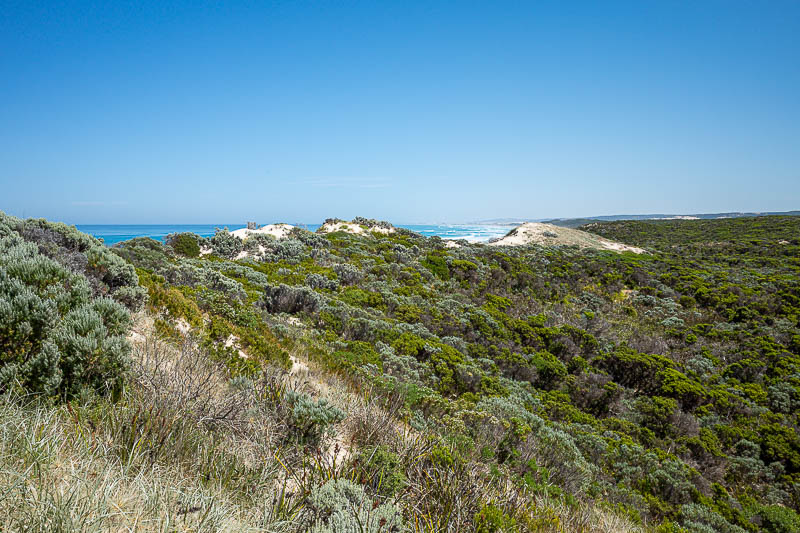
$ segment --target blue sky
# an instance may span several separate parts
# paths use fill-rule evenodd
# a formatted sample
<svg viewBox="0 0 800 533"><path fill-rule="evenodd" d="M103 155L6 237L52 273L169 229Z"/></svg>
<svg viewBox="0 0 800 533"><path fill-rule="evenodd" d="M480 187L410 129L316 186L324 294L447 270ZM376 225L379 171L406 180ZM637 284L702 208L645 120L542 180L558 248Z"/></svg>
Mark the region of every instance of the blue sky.
<svg viewBox="0 0 800 533"><path fill-rule="evenodd" d="M0 14L0 209L16 215L44 217L75 223L203 223L280 220L313 223L328 217L370 216L401 223L454 222L503 217L541 218L626 213L800 210L800 1L468 2L56 2L6 1Z"/></svg>

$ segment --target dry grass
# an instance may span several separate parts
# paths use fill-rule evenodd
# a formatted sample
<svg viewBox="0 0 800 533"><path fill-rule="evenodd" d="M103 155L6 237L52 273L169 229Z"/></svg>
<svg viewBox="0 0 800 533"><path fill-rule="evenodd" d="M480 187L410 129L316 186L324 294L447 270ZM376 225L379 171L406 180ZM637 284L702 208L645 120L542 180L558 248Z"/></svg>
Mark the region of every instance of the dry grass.
<svg viewBox="0 0 800 533"><path fill-rule="evenodd" d="M143 458L145 447L137 444L127 454L127 460L118 453L118 443L111 441L103 432L77 426L68 407L53 408L27 403L23 399L5 397L0 404L0 487L0 530L42 532L71 531L239 531L251 529L245 526L254 519L253 512L232 499L220 487L201 483L194 477L173 466L146 462Z"/></svg>

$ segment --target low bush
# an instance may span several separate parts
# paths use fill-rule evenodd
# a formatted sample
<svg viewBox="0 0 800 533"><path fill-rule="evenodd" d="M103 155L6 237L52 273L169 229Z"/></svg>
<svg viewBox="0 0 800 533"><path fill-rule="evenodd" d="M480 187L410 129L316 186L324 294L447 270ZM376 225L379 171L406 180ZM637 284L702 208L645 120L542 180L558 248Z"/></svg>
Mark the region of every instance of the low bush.
<svg viewBox="0 0 800 533"><path fill-rule="evenodd" d="M264 293L259 302L264 309L271 313L279 313L283 312L292 314L296 314L301 312L314 313L319 310L324 301L323 297L313 290L307 287L294 287L283 284L277 286L269 285L264 288Z"/></svg>
<svg viewBox="0 0 800 533"><path fill-rule="evenodd" d="M287 413L288 435L289 439L297 443L313 447L319 447L326 437L330 435L334 428L333 426L345 419L347 413L332 405L324 398L315 401L308 395L289 390L285 396L285 404L288 409Z"/></svg>

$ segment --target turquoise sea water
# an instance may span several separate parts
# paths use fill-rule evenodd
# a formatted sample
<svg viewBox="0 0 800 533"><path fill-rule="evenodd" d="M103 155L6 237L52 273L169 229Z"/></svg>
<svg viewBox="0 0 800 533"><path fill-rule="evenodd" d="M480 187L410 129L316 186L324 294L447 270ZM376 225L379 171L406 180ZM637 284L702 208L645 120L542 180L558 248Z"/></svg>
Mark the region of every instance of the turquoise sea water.
<svg viewBox="0 0 800 533"><path fill-rule="evenodd" d="M244 224L221 224L177 225L78 225L77 228L81 231L102 239L108 246L137 237L149 237L157 240L161 240L170 233L184 232L191 232L203 237L209 237L215 233L215 229L227 227L231 231L244 227ZM444 239L463 239L473 242L483 242L505 235L514 226L476 225L396 225L419 233L427 237L438 236ZM321 226L318 224L294 224L315 232Z"/></svg>
<svg viewBox="0 0 800 533"><path fill-rule="evenodd" d="M492 225L398 225L398 227L403 227L421 234L426 237L437 236L443 239L450 239L455 240L464 239L470 242L485 242L494 238L498 238L503 236L516 226L510 225L506 226Z"/></svg>

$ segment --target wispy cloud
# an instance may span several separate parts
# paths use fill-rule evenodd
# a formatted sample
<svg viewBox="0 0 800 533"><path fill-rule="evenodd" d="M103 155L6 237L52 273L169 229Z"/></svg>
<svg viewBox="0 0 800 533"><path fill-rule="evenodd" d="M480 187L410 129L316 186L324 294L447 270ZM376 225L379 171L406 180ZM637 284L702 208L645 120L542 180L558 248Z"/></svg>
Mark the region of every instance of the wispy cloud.
<svg viewBox="0 0 800 533"><path fill-rule="evenodd" d="M71 204L72 206L85 207L98 207L115 206L119 206L128 205L128 202L120 201L72 201Z"/></svg>
<svg viewBox="0 0 800 533"><path fill-rule="evenodd" d="M348 188L371 189L386 188L391 186L391 180L387 178L313 178L298 181L299 184L318 188Z"/></svg>

